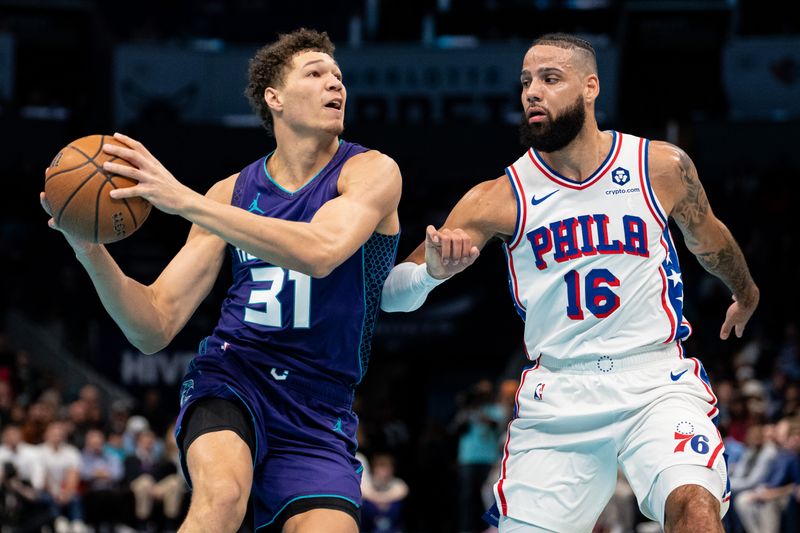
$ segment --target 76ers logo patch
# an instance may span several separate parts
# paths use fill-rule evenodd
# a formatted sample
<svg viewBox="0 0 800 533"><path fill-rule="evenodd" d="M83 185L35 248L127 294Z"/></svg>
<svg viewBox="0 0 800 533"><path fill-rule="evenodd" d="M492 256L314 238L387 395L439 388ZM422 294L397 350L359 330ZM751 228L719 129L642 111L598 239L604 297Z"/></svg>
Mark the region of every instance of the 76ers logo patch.
<svg viewBox="0 0 800 533"><path fill-rule="evenodd" d="M700 434L695 435L694 425L687 421L683 421L678 424L674 433L674 438L677 442L674 453L685 452L688 444L692 451L701 455L709 453L709 440L707 436Z"/></svg>
<svg viewBox="0 0 800 533"><path fill-rule="evenodd" d="M542 400L543 398L543 394L545 386L545 384L544 383L540 383L536 385L534 392L534 399L537 400Z"/></svg>

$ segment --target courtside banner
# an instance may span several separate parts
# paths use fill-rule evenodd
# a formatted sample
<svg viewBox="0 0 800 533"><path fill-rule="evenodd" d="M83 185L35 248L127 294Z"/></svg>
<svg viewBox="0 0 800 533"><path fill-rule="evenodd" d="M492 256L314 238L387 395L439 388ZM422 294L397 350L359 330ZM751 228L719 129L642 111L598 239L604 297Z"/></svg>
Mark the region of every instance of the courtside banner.
<svg viewBox="0 0 800 533"><path fill-rule="evenodd" d="M769 37L741 38L730 41L724 50L723 59L723 81L730 105L730 118L734 120L797 120L800 116L800 37Z"/></svg>

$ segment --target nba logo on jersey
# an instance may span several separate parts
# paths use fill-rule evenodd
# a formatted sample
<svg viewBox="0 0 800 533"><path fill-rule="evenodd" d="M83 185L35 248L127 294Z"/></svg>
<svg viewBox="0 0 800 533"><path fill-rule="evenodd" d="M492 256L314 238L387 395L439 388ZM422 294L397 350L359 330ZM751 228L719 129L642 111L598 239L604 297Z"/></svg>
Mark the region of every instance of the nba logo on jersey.
<svg viewBox="0 0 800 533"><path fill-rule="evenodd" d="M534 399L537 400L542 400L543 398L543 392L545 387L545 383L540 383L535 387L534 394Z"/></svg>
<svg viewBox="0 0 800 533"><path fill-rule="evenodd" d="M612 171L612 181L619 186L623 186L630 181L630 174L628 170L622 167L618 167Z"/></svg>

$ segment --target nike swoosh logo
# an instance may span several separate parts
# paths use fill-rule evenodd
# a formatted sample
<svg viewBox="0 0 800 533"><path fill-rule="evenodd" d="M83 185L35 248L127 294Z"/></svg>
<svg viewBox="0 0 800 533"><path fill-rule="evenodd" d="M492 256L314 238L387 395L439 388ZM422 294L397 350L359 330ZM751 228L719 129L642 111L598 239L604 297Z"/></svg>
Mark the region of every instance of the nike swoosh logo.
<svg viewBox="0 0 800 533"><path fill-rule="evenodd" d="M558 190L555 190L550 193L542 197L537 199L534 195L531 199L531 204L535 206L543 202L547 199L554 194L558 192Z"/></svg>
<svg viewBox="0 0 800 533"><path fill-rule="evenodd" d="M675 374L672 372L670 372L670 378L673 380L671 381L675 381L679 380L682 375L688 371L688 369L686 369L677 374Z"/></svg>

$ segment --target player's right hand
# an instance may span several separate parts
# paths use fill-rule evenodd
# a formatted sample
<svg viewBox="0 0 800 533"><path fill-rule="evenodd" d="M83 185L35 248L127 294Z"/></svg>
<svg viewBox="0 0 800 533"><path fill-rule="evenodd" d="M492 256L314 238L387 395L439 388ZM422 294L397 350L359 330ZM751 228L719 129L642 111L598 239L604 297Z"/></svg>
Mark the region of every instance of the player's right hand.
<svg viewBox="0 0 800 533"><path fill-rule="evenodd" d="M444 228L438 231L430 224L426 229L425 252L425 257L428 274L437 279L444 279L462 271L472 264L480 254L479 249L473 245L470 236L464 231L460 229L451 230Z"/></svg>
<svg viewBox="0 0 800 533"><path fill-rule="evenodd" d="M46 198L45 192L40 192L40 203L44 211L51 217L48 221L48 226L52 229L56 230L62 233L68 242L76 252L86 252L90 249L98 245L94 243L80 239L74 236L67 231L58 226L55 220L52 216L51 210Z"/></svg>
<svg viewBox="0 0 800 533"><path fill-rule="evenodd" d="M741 338L747 323L757 307L760 296L759 290L755 286L752 295L748 300L748 305L744 305L736 296L732 296L733 303L729 307L726 313L726 317L720 332L720 338L724 340L728 339L731 333L734 332L737 338Z"/></svg>

